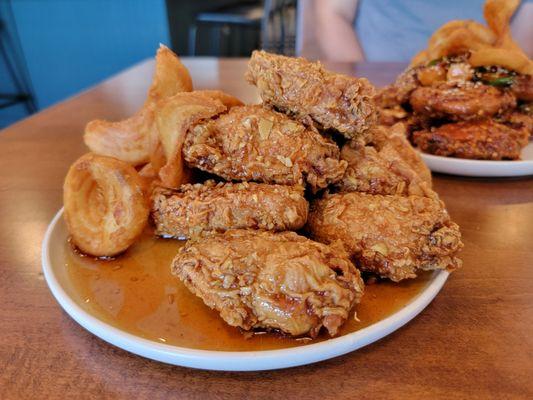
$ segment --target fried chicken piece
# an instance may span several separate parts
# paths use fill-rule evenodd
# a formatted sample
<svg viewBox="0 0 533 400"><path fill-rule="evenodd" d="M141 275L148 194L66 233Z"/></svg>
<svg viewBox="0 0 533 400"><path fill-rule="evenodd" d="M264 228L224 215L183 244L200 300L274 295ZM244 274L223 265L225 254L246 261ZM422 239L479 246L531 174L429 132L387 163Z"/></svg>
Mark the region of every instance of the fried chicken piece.
<svg viewBox="0 0 533 400"><path fill-rule="evenodd" d="M342 192L363 192L373 194L381 194L414 195L435 197L436 193L431 190L431 185L422 179L400 156L393 146L388 144L380 148L359 143L351 143L343 146L341 153L341 158L349 163L346 172L342 180L335 184L335 188Z"/></svg>
<svg viewBox="0 0 533 400"><path fill-rule="evenodd" d="M404 123L406 130L406 136L411 143L412 134L414 131L431 129L431 128L435 122L428 117L423 115L411 113Z"/></svg>
<svg viewBox="0 0 533 400"><path fill-rule="evenodd" d="M379 108L378 113L378 125L391 126L397 123L405 120L408 116L408 113L401 105L397 105L390 108Z"/></svg>
<svg viewBox="0 0 533 400"><path fill-rule="evenodd" d="M401 121L405 121L409 117L411 113L406 110L404 106L408 103L411 94L420 84L418 76L421 72L425 71L425 67L415 67L407 69L400 74L394 83L379 90L374 99L375 103L378 108L378 119L380 125L391 126ZM427 72L424 76L428 76Z"/></svg>
<svg viewBox="0 0 533 400"><path fill-rule="evenodd" d="M505 116L502 122L507 125L514 129L519 130L523 130L527 133L529 137L533 135L533 114L518 111L514 111Z"/></svg>
<svg viewBox="0 0 533 400"><path fill-rule="evenodd" d="M469 120L492 116L499 114L516 107L516 99L512 94L507 91L502 91L494 87L477 83L469 83L461 85L444 83L436 86L428 87L420 87L413 91L410 97L410 103L414 111L420 114L433 118L448 118L454 120Z"/></svg>
<svg viewBox="0 0 533 400"><path fill-rule="evenodd" d="M390 195L386 196L361 193L345 193L329 195L312 203L307 228L314 239L324 243L330 243L340 240L358 267L362 270L372 272L395 281L416 277L417 271L442 269L453 270L461 266L461 262L456 253L462 248L461 237L458 226L452 222L441 201L427 197Z"/></svg>
<svg viewBox="0 0 533 400"><path fill-rule="evenodd" d="M514 81L510 88L512 92L516 97L518 99L527 102L533 102L533 77L530 75L518 75L514 77Z"/></svg>
<svg viewBox="0 0 533 400"><path fill-rule="evenodd" d="M341 159L346 160L348 164L346 172L342 180L335 184L335 188L342 192L363 192L374 194L418 195L422 196L437 197L436 193L431 190L431 173L418 154L405 137L405 124L399 123L390 127L380 126L374 127L371 131L372 141L366 144L358 141L353 141L344 145L341 151Z"/></svg>
<svg viewBox="0 0 533 400"><path fill-rule="evenodd" d="M227 180L240 180L291 185L307 183L314 192L342 178L347 162L339 160L339 149L334 142L321 136L318 132L308 129L281 113L258 106L242 106L233 108L218 118L197 125L189 131L183 149L184 158L190 165L222 177Z"/></svg>
<svg viewBox="0 0 533 400"><path fill-rule="evenodd" d="M471 70L471 67L464 63L458 64L451 64L447 70L443 65L438 64L430 66L425 66L419 67L416 73L417 79L421 86L431 86L449 80L448 78L453 78L450 80L459 80L461 81L468 80L468 75ZM454 68L452 65L458 66Z"/></svg>
<svg viewBox="0 0 533 400"><path fill-rule="evenodd" d="M465 57L457 57L454 62L447 61L431 65L420 65L408 68L399 75L394 83L381 89L375 97L375 101L378 106L383 109L391 109L409 102L409 98L414 90L421 86L437 86L445 82L463 83L472 79L473 71L471 67L465 63Z"/></svg>
<svg viewBox="0 0 533 400"><path fill-rule="evenodd" d="M299 186L288 186L253 183L216 183L212 181L208 181L202 184L191 184L183 185L177 190L171 190L160 187L155 189L152 195L152 217L155 223L156 235L184 239L194 237L206 232L214 231L219 232L231 229L245 228L262 229L275 231L292 230L297 230L303 227L307 219L308 211L308 204L304 196L303 188Z"/></svg>
<svg viewBox="0 0 533 400"><path fill-rule="evenodd" d="M274 233L266 231L234 230L210 236L199 241L189 241L179 251L172 263L172 273L181 279L191 292L200 297L206 305L219 311L222 318L230 325L246 330L257 329L278 330L294 336L307 335L315 338L323 325L332 337L337 334L340 327L349 316L349 312L362 296L364 284L358 271L349 260L346 253L308 239L293 232Z"/></svg>
<svg viewBox="0 0 533 400"><path fill-rule="evenodd" d="M372 132L372 141L374 145L383 148L386 146L392 147L398 154L409 166L412 170L418 174L423 181L427 182L431 188L432 178L430 169L426 166L419 153L413 147L407 139L407 126L403 123L398 123L390 127L376 127Z"/></svg>
<svg viewBox="0 0 533 400"><path fill-rule="evenodd" d="M256 85L265 104L273 106L282 111L290 113L305 121L314 121L320 128L336 130L348 138L355 138L365 133L374 123L377 117L372 99L374 95L374 87L364 78L357 78L335 73L325 70L319 62L312 63L303 58L287 57L268 53L264 51L253 51L245 77L251 84Z"/></svg>
<svg viewBox="0 0 533 400"><path fill-rule="evenodd" d="M528 142L529 132L524 129L515 129L489 119L479 121L461 122L446 124L436 128L414 132L412 136L413 141L422 151L441 156L449 156L461 158L494 160L511 159L519 159L521 150Z"/></svg>
<svg viewBox="0 0 533 400"><path fill-rule="evenodd" d="M407 103L411 94L420 84L417 78L417 74L420 68L410 68L401 73L393 84L387 86L378 91L375 97L375 103L381 108L389 109Z"/></svg>

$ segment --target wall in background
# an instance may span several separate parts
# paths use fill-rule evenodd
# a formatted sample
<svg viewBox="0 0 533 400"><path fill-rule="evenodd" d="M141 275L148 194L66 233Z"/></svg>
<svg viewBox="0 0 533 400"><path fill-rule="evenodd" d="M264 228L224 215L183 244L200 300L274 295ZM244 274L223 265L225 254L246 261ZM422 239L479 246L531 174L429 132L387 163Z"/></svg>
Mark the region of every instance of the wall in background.
<svg viewBox="0 0 533 400"><path fill-rule="evenodd" d="M80 91L146 58L154 55L159 43L170 45L165 0L9 0L11 5L22 48L35 92L38 107L43 108Z"/></svg>
<svg viewBox="0 0 533 400"><path fill-rule="evenodd" d="M0 129L4 126L6 126L13 122L26 116L27 116L27 111L23 104L19 104L9 107L0 109ZM11 79L8 79L9 75L8 71L7 66L4 60L0 58L0 93L4 94L12 94L18 91Z"/></svg>

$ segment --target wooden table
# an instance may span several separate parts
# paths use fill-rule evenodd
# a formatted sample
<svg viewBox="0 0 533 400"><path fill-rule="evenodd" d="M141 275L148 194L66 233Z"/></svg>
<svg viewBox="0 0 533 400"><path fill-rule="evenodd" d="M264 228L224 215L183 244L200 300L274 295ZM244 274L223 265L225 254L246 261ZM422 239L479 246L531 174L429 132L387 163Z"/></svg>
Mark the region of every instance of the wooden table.
<svg viewBox="0 0 533 400"><path fill-rule="evenodd" d="M135 356L105 343L80 327L57 304L48 289L41 271L41 241L48 223L62 204L62 182L69 165L86 150L82 142L82 132L87 121L96 118L118 119L131 115L142 103L150 81L153 63L145 62L79 95L18 123L0 133L0 399L39 398L205 398L288 399L311 398L421 398L474 399L533 398L533 177L518 179L473 179L435 175L435 186L463 233L465 246L463 253L464 267L453 274L432 304L408 325L380 341L350 354L317 364L285 370L253 373L229 373L201 371L165 365ZM242 80L246 61L206 59L185 59L197 88L220 88L250 103L258 99L254 89ZM355 67L351 65L329 65L334 70L366 76L379 86L390 82L403 66L396 64L366 64Z"/></svg>

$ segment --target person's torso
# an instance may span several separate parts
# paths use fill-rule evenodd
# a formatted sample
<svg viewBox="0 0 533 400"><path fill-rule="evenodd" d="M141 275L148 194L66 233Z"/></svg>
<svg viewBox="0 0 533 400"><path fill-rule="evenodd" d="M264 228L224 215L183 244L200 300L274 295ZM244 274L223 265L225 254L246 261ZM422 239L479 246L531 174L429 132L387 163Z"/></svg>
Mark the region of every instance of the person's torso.
<svg viewBox="0 0 533 400"><path fill-rule="evenodd" d="M473 19L483 23L483 8L484 0L447 0L443 1L429 0L360 0L355 21L355 31L368 61L408 61L417 53L426 47L429 38L435 30L447 22L456 19Z"/></svg>

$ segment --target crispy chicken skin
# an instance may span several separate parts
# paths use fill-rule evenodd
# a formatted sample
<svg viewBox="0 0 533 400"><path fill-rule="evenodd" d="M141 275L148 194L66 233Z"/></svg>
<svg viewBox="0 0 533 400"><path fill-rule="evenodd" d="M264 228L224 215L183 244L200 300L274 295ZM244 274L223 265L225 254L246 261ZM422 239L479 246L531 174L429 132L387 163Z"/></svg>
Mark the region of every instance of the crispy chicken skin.
<svg viewBox="0 0 533 400"><path fill-rule="evenodd" d="M437 196L431 189L431 185L425 181L403 160L395 149L390 144L380 148L359 143L345 144L341 152L341 158L349 163L347 169L342 180L335 184L335 188L342 192L363 192L371 194L393 194L402 195Z"/></svg>
<svg viewBox="0 0 533 400"><path fill-rule="evenodd" d="M286 186L255 183L216 183L212 181L208 181L202 184L189 184L183 185L177 190L172 190L160 187L154 189L152 196L152 209L151 213L156 229L156 235L185 239L198 236L206 232L220 232L232 229L246 228L270 230L274 231L295 230L301 229L307 220L308 210L308 203L304 197L303 188L299 186Z"/></svg>
<svg viewBox="0 0 533 400"><path fill-rule="evenodd" d="M514 77L514 81L511 86L511 90L516 97L520 100L527 102L533 102L533 77L529 75L522 75Z"/></svg>
<svg viewBox="0 0 533 400"><path fill-rule="evenodd" d="M461 122L447 124L428 130L415 131L412 136L412 140L422 151L436 155L472 159L498 160L507 159L519 159L521 150L528 143L529 131L525 129L513 129L503 124L498 123L491 119L479 121Z"/></svg>
<svg viewBox="0 0 533 400"><path fill-rule="evenodd" d="M375 104L381 108L391 108L402 104L408 102L410 95L419 85L417 78L417 74L418 68L411 68L406 70L399 75L394 83L383 88L378 91L375 97Z"/></svg>
<svg viewBox="0 0 533 400"><path fill-rule="evenodd" d="M406 139L404 125L400 123L391 127L379 126L371 130L372 141L366 144L359 141L353 141L344 145L341 151L341 158L349 164L343 179L335 184L335 188L341 192L363 192L374 194L418 195L422 196L437 197L436 193L431 190L431 174L419 155L412 147Z"/></svg>
<svg viewBox="0 0 533 400"><path fill-rule="evenodd" d="M232 230L208 236L201 241L189 241L179 251L172 263L172 273L182 280L189 290L201 298L208 307L216 309L228 324L246 330L257 329L278 330L293 336L308 335L315 338L323 325L331 336L337 335L339 328L349 316L350 310L361 298L364 285L359 273L342 250L334 250L328 246L308 239L293 232L274 233L266 231Z"/></svg>
<svg viewBox="0 0 533 400"><path fill-rule="evenodd" d="M233 108L216 119L197 125L189 131L183 149L184 158L190 165L222 177L227 180L239 180L290 185L307 183L312 191L317 191L342 178L347 162L339 160L339 149L334 142L323 137L317 132L289 119L286 115L258 106L242 106Z"/></svg>
<svg viewBox="0 0 533 400"><path fill-rule="evenodd" d="M374 88L365 78L357 78L335 73L325 70L319 62L312 63L302 58L295 58L272 54L262 51L253 51L245 77L247 81L257 86L263 102L280 110L294 115L298 118L308 122L314 121L320 128L336 130L348 138L355 138L366 132L374 123L376 118L375 108L372 99L374 95Z"/></svg>
<svg viewBox="0 0 533 400"><path fill-rule="evenodd" d="M439 85L430 87L420 87L413 91L410 97L410 103L414 111L420 114L433 118L448 118L452 120L466 120L479 119L485 117L489 117L499 114L516 107L516 98L510 93L506 91L500 91L494 87L476 83L465 83L461 85L457 85L448 83L444 83Z"/></svg>
<svg viewBox="0 0 533 400"><path fill-rule="evenodd" d="M523 130L527 132L529 136L533 136L533 114L524 112L514 111L516 112L512 112L505 116L503 123L514 129L519 130Z"/></svg>
<svg viewBox="0 0 533 400"><path fill-rule="evenodd" d="M397 123L390 127L384 126L375 127L372 131L372 143L377 147L382 149L387 146L392 147L405 162L425 181L431 186L432 178L430 169L426 166L418 152L412 146L407 139L406 124L402 123Z"/></svg>
<svg viewBox="0 0 533 400"><path fill-rule="evenodd" d="M378 124L386 126L391 126L399 122L405 121L409 114L401 105L396 105L389 108L379 108Z"/></svg>
<svg viewBox="0 0 533 400"><path fill-rule="evenodd" d="M324 243L332 243L340 239L356 264L361 270L375 273L382 277L397 281L416 277L417 270L455 269L461 266L461 260L455 255L462 248L461 237L458 226L452 222L441 201L427 197L390 195L386 196L361 193L330 194L312 204L307 226L312 238Z"/></svg>

